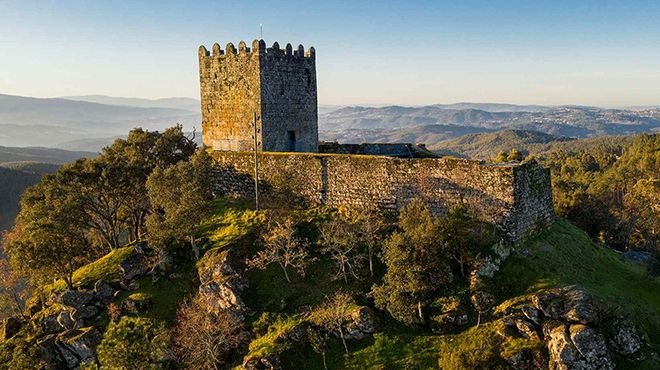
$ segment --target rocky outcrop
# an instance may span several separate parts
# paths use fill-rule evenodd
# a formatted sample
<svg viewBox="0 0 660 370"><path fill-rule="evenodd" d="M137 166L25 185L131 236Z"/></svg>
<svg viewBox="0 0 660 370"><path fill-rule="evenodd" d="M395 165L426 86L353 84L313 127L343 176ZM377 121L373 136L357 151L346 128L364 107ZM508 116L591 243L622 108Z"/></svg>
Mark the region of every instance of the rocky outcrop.
<svg viewBox="0 0 660 370"><path fill-rule="evenodd" d="M248 370L281 370L283 369L280 358L278 354L273 353L261 358L251 358L243 364L243 369Z"/></svg>
<svg viewBox="0 0 660 370"><path fill-rule="evenodd" d="M86 290L67 290L55 297L54 302L60 304L77 309L89 303L94 299L94 295L92 291Z"/></svg>
<svg viewBox="0 0 660 370"><path fill-rule="evenodd" d="M497 332L503 336L515 336L543 342L547 349L547 367L553 370L579 370L598 369L605 370L614 368L613 353L635 359L645 345L642 336L629 319L621 317L614 319L605 316L587 291L577 286L569 286L549 290L532 296L531 304L516 308L507 308L502 321L504 328ZM514 369L531 369L538 356L530 357L529 348L514 354L507 359Z"/></svg>
<svg viewBox="0 0 660 370"><path fill-rule="evenodd" d="M349 321L345 328L345 338L347 339L360 340L375 332L376 326L376 317L373 311L369 307L361 306L351 312Z"/></svg>
<svg viewBox="0 0 660 370"><path fill-rule="evenodd" d="M11 338L19 332L23 325L23 321L22 321L17 318L11 317L6 319L5 319L0 322L0 342L3 342Z"/></svg>
<svg viewBox="0 0 660 370"><path fill-rule="evenodd" d="M232 252L230 248L223 250L212 250L208 252L203 256L198 265L198 273L200 281L199 296L209 313L218 313L225 310L242 319L247 312L247 308L240 297L240 293L247 288L247 283L243 276L240 275L232 265Z"/></svg>
<svg viewBox="0 0 660 370"><path fill-rule="evenodd" d="M122 261L119 265L121 276L122 282L127 282L132 280L139 276L145 275L150 269L149 261L148 260L144 253L141 252L141 249L136 248L135 251Z"/></svg>

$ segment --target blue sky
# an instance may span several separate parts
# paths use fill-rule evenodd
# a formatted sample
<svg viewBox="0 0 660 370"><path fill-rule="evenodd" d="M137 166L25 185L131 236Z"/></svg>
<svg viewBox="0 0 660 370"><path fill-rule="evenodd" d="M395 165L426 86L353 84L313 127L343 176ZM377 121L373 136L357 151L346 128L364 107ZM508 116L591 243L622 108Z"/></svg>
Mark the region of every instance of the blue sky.
<svg viewBox="0 0 660 370"><path fill-rule="evenodd" d="M410 105L464 101L614 106L660 104L660 1L555 0L499 1L207 1L29 1L0 0L0 93L45 97L90 94L155 98L171 96L198 97L197 46L249 40L259 37L259 23L263 24L265 41L316 47L320 104L405 104Z"/></svg>

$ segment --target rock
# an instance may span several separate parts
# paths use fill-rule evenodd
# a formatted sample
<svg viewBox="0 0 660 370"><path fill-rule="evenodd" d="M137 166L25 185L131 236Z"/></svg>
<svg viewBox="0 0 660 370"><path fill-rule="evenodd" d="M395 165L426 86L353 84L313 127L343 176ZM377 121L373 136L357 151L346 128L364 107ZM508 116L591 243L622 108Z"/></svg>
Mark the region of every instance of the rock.
<svg viewBox="0 0 660 370"><path fill-rule="evenodd" d="M122 304L124 309L128 312L132 313L136 313L143 312L149 309L153 304L151 295L138 293L137 294L133 294L126 299Z"/></svg>
<svg viewBox="0 0 660 370"><path fill-rule="evenodd" d="M547 368L548 361L547 356L545 352L540 350L534 350L529 348L525 348L515 353L510 357L506 359L509 364L513 369L518 370L535 370Z"/></svg>
<svg viewBox="0 0 660 370"><path fill-rule="evenodd" d="M375 321L376 323L374 311L367 307L359 307L359 308L350 313L351 318L349 323L346 327L345 339L351 339L360 340L373 333L376 328Z"/></svg>
<svg viewBox="0 0 660 370"><path fill-rule="evenodd" d="M529 306L522 306L521 311L525 317L536 325L541 325L540 313L539 310Z"/></svg>
<svg viewBox="0 0 660 370"><path fill-rule="evenodd" d="M63 326L58 322L59 314L63 311L58 311L51 313L49 312L42 315L40 312L31 322L34 329L42 334L54 334L59 333L65 330Z"/></svg>
<svg viewBox="0 0 660 370"><path fill-rule="evenodd" d="M17 318L13 317L5 319L0 322L0 342L3 342L11 338L17 334L23 326L23 322Z"/></svg>
<svg viewBox="0 0 660 370"><path fill-rule="evenodd" d="M94 294L90 291L86 290L66 290L56 298L56 302L66 306L72 307L76 309L91 302L94 298Z"/></svg>
<svg viewBox="0 0 660 370"><path fill-rule="evenodd" d="M540 340L540 338L537 329L533 323L525 319L520 318L515 320L515 326L520 334L525 338L530 339L536 340Z"/></svg>
<svg viewBox="0 0 660 370"><path fill-rule="evenodd" d="M642 337L633 324L630 319L624 318L626 319L617 320L614 325L615 329L612 340L614 349L620 354L629 356L638 352L642 347L644 343Z"/></svg>
<svg viewBox="0 0 660 370"><path fill-rule="evenodd" d="M566 311L565 318L571 322L576 323L584 324L586 325L595 323L598 319L598 315L595 307L587 291L580 288L573 288L566 292L565 296L567 300L566 305Z"/></svg>
<svg viewBox="0 0 660 370"><path fill-rule="evenodd" d="M243 365L244 370L282 370L281 361L278 354L270 354L262 358L249 358Z"/></svg>
<svg viewBox="0 0 660 370"><path fill-rule="evenodd" d="M579 323L587 325L595 323L598 318L597 312L591 298L586 290L575 286L569 286L562 288L552 289L540 294L537 294L532 297L533 305L546 316L553 319L558 319L563 318L573 323Z"/></svg>
<svg viewBox="0 0 660 370"><path fill-rule="evenodd" d="M206 253L200 261L198 265L198 273L200 280L199 295L206 308L209 313L218 313L221 311L226 310L236 317L242 319L247 311L247 308L240 297L240 292L244 290L247 286L244 278L237 273L231 265L230 250L214 250Z"/></svg>
<svg viewBox="0 0 660 370"><path fill-rule="evenodd" d="M496 332L496 333L502 337L507 338L514 338L519 336L519 333L517 329L512 326L507 325L503 325L503 326L498 328Z"/></svg>
<svg viewBox="0 0 660 370"><path fill-rule="evenodd" d="M585 361L588 369L600 369L604 370L609 369L613 369L614 367L611 357L607 348L605 338L593 328L580 324L574 324L569 327L570 337L575 347Z"/></svg>
<svg viewBox="0 0 660 370"><path fill-rule="evenodd" d="M119 265L121 273L122 280L126 281L130 281L134 279L139 276L146 274L149 270L149 263L147 257L143 254L135 251L122 261Z"/></svg>
<svg viewBox="0 0 660 370"><path fill-rule="evenodd" d="M94 306L84 306L74 310L71 314L71 318L75 321L79 321L89 319L95 317L99 312L98 308Z"/></svg>
<svg viewBox="0 0 660 370"><path fill-rule="evenodd" d="M77 323L73 320L69 311L61 311L57 317L57 321L62 328L66 330L76 329L77 327Z"/></svg>
<svg viewBox="0 0 660 370"><path fill-rule="evenodd" d="M101 279L96 282L94 286L94 292L96 299L103 303L103 304L107 304L111 303L114 299L114 295L116 291L110 284Z"/></svg>
<svg viewBox="0 0 660 370"><path fill-rule="evenodd" d="M477 262L477 268L476 272L478 276L491 278L494 276L495 272L499 271L499 267L500 261L499 259L494 259L490 257L486 257L481 259Z"/></svg>
<svg viewBox="0 0 660 370"><path fill-rule="evenodd" d="M56 339L56 344L69 369L77 368L82 363L91 363L96 361L96 349L103 339L102 335L96 328L86 328L88 329L72 330L62 334Z"/></svg>
<svg viewBox="0 0 660 370"><path fill-rule="evenodd" d="M555 370L561 370L578 369L575 365L581 356L570 339L570 338L566 325L557 325L549 331L548 341L549 363L549 368Z"/></svg>

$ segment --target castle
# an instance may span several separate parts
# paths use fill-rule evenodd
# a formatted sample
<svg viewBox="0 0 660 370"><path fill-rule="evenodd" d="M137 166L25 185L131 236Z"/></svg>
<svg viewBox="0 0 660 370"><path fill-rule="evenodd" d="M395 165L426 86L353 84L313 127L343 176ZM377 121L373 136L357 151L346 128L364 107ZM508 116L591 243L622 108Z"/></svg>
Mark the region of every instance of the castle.
<svg viewBox="0 0 660 370"><path fill-rule="evenodd" d="M315 48L305 50L301 44L294 50L289 43L282 50L276 42L270 48L261 40L254 40L250 49L242 40L237 49L230 42L223 51L217 42L210 53L203 45L199 49L200 88L202 111L203 142L217 162L214 178L216 191L223 194L247 197L254 197L254 150L258 151L260 197L284 190L301 199L334 207L345 205L395 212L413 199L420 199L436 214L444 214L453 203L465 203L473 217L491 223L504 232L507 239L517 242L554 218L549 171L533 161L493 165L474 160L435 156L423 147L410 144L319 144Z"/></svg>

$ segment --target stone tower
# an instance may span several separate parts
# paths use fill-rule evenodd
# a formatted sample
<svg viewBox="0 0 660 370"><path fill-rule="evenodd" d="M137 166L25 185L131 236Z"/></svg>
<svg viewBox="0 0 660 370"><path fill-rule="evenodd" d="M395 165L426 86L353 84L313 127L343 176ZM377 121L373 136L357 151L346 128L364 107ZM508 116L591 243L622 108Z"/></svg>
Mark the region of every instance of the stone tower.
<svg viewBox="0 0 660 370"><path fill-rule="evenodd" d="M264 151L291 152L316 152L318 148L317 88L314 47L305 51L301 44L295 51L289 43L283 50L276 41L271 48L267 48L263 40L254 40L250 49L242 40L237 49L230 42L223 51L218 43L214 44L211 53L202 45L199 49L200 86L202 112L203 144L215 150L236 151L246 151L254 149L254 127L252 123L255 111L257 116L257 149Z"/></svg>

